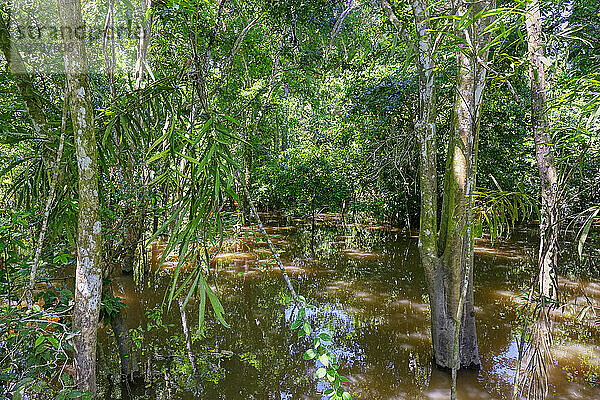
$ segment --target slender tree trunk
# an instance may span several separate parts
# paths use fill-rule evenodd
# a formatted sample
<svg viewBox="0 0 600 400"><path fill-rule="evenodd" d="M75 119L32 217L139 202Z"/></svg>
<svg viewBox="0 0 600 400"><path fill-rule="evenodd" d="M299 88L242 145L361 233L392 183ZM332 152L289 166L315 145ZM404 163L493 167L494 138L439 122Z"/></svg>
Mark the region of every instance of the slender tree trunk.
<svg viewBox="0 0 600 400"><path fill-rule="evenodd" d="M540 293L547 297L556 297L554 274L557 266L558 252L558 222L559 218L558 199L558 175L555 164L552 139L549 132L549 127L545 72L543 62L544 54L539 3L538 0L533 0L527 5L526 16L526 22L529 59L529 70L531 90L531 122L535 145L536 160L540 182L541 195L540 224L540 243L538 259L539 271L539 287Z"/></svg>
<svg viewBox="0 0 600 400"><path fill-rule="evenodd" d="M531 92L531 122L535 145L536 162L540 181L541 202L540 215L540 242L538 258L539 275L537 285L541 299L541 307L536 307L536 319L532 326L523 356L526 361L524 365L523 377L519 380L520 369L515 380L513 398L518 398L519 386L525 388L529 398L544 399L548 394L549 367L553 364L550 349L552 342L551 326L549 318L549 308L546 298L557 298L555 275L558 258L558 232L559 214L558 175L555 163L552 140L549 130L548 108L546 92L546 82L543 61L544 55L539 0L532 0L527 4L525 21L526 27L529 58L529 69Z"/></svg>
<svg viewBox="0 0 600 400"><path fill-rule="evenodd" d="M73 313L73 328L78 334L74 340L76 379L76 384L79 389L96 394L96 343L102 287L101 272L101 224L99 212L98 187L97 145L95 135L93 109L90 97L90 88L88 80L88 65L84 39L73 33L83 26L80 0L58 0L59 17L61 25L68 32L63 38L65 48L70 50L65 52L65 65L78 168L79 190L79 199L76 278L75 287L75 303Z"/></svg>

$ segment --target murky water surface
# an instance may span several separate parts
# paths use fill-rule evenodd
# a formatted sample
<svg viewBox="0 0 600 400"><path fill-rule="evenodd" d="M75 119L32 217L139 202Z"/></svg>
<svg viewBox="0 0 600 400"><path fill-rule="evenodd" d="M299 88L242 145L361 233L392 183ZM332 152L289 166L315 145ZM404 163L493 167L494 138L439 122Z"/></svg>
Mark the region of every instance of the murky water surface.
<svg viewBox="0 0 600 400"><path fill-rule="evenodd" d="M313 377L317 362L302 360L302 354L309 346L307 339L298 339L289 328L296 311L289 304L289 296L281 275L270 259L267 245L250 231L244 231L240 242L231 245L216 261L216 282L221 292L229 329L217 323L207 307L206 335L198 336L198 302L193 298L183 312L175 305L161 313L160 308L170 280L169 262L135 284L133 277L123 277L114 282L116 293L129 305L127 320L140 346L136 353L143 373L152 379L152 384L128 395L160 399L321 399L325 386ZM419 261L415 235L381 226L343 226L330 218L322 218L313 235L309 224L299 221L268 220L269 230L297 290L318 307L309 317L314 329L333 336L332 349L339 359L340 372L350 379L349 389L357 399L449 399L450 376L432 366L431 358L429 319L424 277ZM518 297L530 278L526 265L533 255L532 232L522 231L506 243L493 245L484 239L477 242L475 270L475 295L479 344L482 366L480 370L459 373L458 399L510 399L517 355L516 334ZM556 321L555 363L551 375L551 399L600 399L600 387L593 384L600 381L600 344L597 328ZM100 370L118 376L118 357L114 340L107 328L100 333ZM600 296L600 284L593 282L572 282L562 279L563 287L575 294L583 286L592 302ZM105 398L128 398L119 387L110 387L105 373L100 381ZM154 259L159 258L160 245L154 244Z"/></svg>

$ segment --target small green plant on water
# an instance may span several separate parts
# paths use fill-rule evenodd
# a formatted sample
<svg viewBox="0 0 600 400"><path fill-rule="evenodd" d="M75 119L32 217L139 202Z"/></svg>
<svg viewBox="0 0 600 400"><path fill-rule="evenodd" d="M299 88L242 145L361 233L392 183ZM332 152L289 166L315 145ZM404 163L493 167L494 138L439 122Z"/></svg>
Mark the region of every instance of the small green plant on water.
<svg viewBox="0 0 600 400"><path fill-rule="evenodd" d="M342 385L349 382L348 378L339 374L338 370L339 366L336 361L336 357L329 348L333 338L328 333L316 333L307 319L306 314L306 309L316 309L316 306L307 303L303 296L298 296L303 306L298 309L297 319L291 324L291 330L298 330L297 334L298 338L307 337L312 339L312 347L306 350L303 355L304 360L318 360L322 366L318 368L315 374L316 378L330 385L323 393L324 396L329 397L329 400L348 400L353 399L351 395Z"/></svg>

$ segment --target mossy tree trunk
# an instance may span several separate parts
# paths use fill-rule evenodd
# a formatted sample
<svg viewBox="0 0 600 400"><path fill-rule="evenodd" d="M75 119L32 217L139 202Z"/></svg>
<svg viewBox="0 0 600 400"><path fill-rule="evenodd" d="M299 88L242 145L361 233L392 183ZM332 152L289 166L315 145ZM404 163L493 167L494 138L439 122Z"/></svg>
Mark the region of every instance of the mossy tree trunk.
<svg viewBox="0 0 600 400"><path fill-rule="evenodd" d="M490 18L479 18L465 28L456 32L467 44L457 52L457 77L453 125L447 155L438 249L441 267L445 271L444 276L448 277L447 292L447 307L451 317L448 321L454 332L455 325L460 317L460 330L457 343L459 356L455 368L468 368L479 367L480 363L476 330L473 294L473 268L474 246L473 211L473 195L476 184L477 164L477 153L480 119L486 75L487 50L484 49L489 40L489 33L484 33L490 22ZM494 0L482 0L474 3L461 2L456 6L460 16L469 13L467 20L494 7ZM444 366L452 366L453 362L444 361Z"/></svg>
<svg viewBox="0 0 600 400"><path fill-rule="evenodd" d="M529 69L531 92L531 122L535 145L535 154L540 182L541 198L540 221L540 243L538 259L539 271L539 292L545 296L551 298L556 296L555 280L554 275L557 266L558 256L558 222L559 218L558 197L558 175L555 162L552 139L549 132L548 107L547 102L545 72L543 63L544 55L539 0L533 0L527 5L526 18L527 39L529 58Z"/></svg>
<svg viewBox="0 0 600 400"><path fill-rule="evenodd" d="M481 35L488 23L487 19L480 19L456 34L466 37L471 46L457 51L458 66L454 115L454 126L448 149L439 235L438 240L437 211L436 137L435 126L434 72L436 67L427 1L413 0L411 3L415 19L418 41L417 67L419 75L419 113L415 126L420 148L420 160L419 177L421 196L419 247L421 259L427 278L430 303L433 355L438 366L444 368L452 368L454 335L458 314L461 320L459 336L459 367L474 368L480 365L473 302L473 239L471 198L475 185L478 130L486 73L484 65L488 53L482 50L487 41L485 35ZM471 4L461 4L458 9L473 15L492 6L491 1L484 0ZM460 300L465 282L467 286L465 299L460 304ZM463 309L458 313L459 303Z"/></svg>
<svg viewBox="0 0 600 400"><path fill-rule="evenodd" d="M76 384L79 389L96 393L96 344L102 288L101 271L101 224L99 212L98 187L97 145L95 135L93 109L90 97L90 89L88 79L88 65L84 39L74 33L83 29L80 0L58 0L58 6L60 23L66 32L63 38L65 50L64 60L67 79L67 86L78 168L79 200L77 246L77 260L75 290L75 303L73 313L73 330L79 333L74 339L76 380Z"/></svg>
<svg viewBox="0 0 600 400"><path fill-rule="evenodd" d="M421 261L426 275L430 302L433 355L438 365L444 367L445 354L451 345L451 334L450 317L447 313L445 289L447 279L443 276L438 257L437 248L437 170L435 110L434 87L434 73L436 66L433 49L434 41L431 33L429 3L425 0L412 0L411 4L415 20L417 37L417 69L419 76L419 111L415 124L415 130L419 143L420 156L419 175L419 182L421 194L420 226L418 244Z"/></svg>

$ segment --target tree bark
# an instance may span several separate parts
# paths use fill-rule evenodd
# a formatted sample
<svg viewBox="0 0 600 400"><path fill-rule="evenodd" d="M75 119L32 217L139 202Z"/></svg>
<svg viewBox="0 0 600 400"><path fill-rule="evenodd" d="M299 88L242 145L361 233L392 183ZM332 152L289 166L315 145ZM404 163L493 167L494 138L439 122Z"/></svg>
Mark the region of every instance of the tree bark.
<svg viewBox="0 0 600 400"><path fill-rule="evenodd" d="M457 93L454 112L455 116L455 125L449 146L445 177L439 241L437 235L437 188L435 128L434 72L435 68L434 42L430 32L428 3L424 0L412 0L411 4L416 24L417 36L417 69L419 76L419 114L414 126L420 145L420 158L419 177L421 196L419 247L421 259L427 278L430 303L433 356L437 365L443 368L472 368L480 366L473 301L473 242L471 200L475 185L478 129L486 72L480 58L487 59L487 52L482 52L486 39L481 34L487 23L485 19L477 21L458 34L464 34L470 47L458 53ZM491 7L491 0L473 3L471 13L475 15L483 9ZM454 337L456 328L459 336L458 365L454 365ZM388 14L392 15L388 2L384 1ZM470 9L465 3L463 13ZM468 285L463 289L465 281Z"/></svg>
<svg viewBox="0 0 600 400"><path fill-rule="evenodd" d="M149 69L146 58L148 48L150 43L151 31L153 20L152 9L153 5L152 0L142 0L141 3L143 15L140 25L140 34L137 51L137 58L135 68L135 75L136 89L141 88L145 75L144 71Z"/></svg>
<svg viewBox="0 0 600 400"><path fill-rule="evenodd" d="M555 279L554 274L557 266L558 256L558 222L559 218L558 199L558 175L555 164L552 139L549 132L548 108L546 90L546 82L543 62L544 54L539 3L538 0L533 0L527 5L526 16L526 24L529 59L529 69L531 92L531 122L535 145L536 160L540 182L541 197L540 222L540 242L538 259L539 271L539 292L548 298L556 297Z"/></svg>
<svg viewBox="0 0 600 400"><path fill-rule="evenodd" d="M436 67L433 51L433 39L430 32L428 1L424 0L412 0L411 4L416 24L417 41L417 69L419 77L419 112L415 124L415 130L419 145L420 154L419 179L421 194L420 227L418 243L421 261L426 274L430 303L433 356L438 366L449 367L445 362L445 349L449 349L451 345L451 326L447 323L450 319L445 304L445 278L442 274L437 253L437 177L436 166L437 162L436 147L434 84L434 72Z"/></svg>
<svg viewBox="0 0 600 400"><path fill-rule="evenodd" d="M468 44L457 53L457 78L453 133L449 144L444 185L444 194L439 249L441 256L441 261L450 277L448 306L452 315L451 326L460 321L457 342L459 359L450 363L456 369L463 367L471 368L480 366L475 320L473 294L473 268L474 246L472 198L476 184L477 160L477 150L481 109L485 85L486 69L483 63L487 62L487 50L483 50L489 39L489 33L484 33L490 18L479 18L473 23L458 33ZM457 12L462 15L468 12L473 16L491 9L493 5L491 0L483 0L473 3L460 2Z"/></svg>
<svg viewBox="0 0 600 400"><path fill-rule="evenodd" d="M96 343L102 287L101 272L101 224L99 212L98 189L97 143L95 135L93 109L90 97L90 88L88 80L88 65L84 39L79 35L74 34L77 29L81 30L83 26L80 0L58 0L58 7L60 23L67 33L63 38L65 48L69 50L65 52L65 65L67 84L78 166L79 198L77 247L77 259L74 308L73 313L73 330L79 333L74 339L76 384L79 389L91 392L95 397L96 389Z"/></svg>

